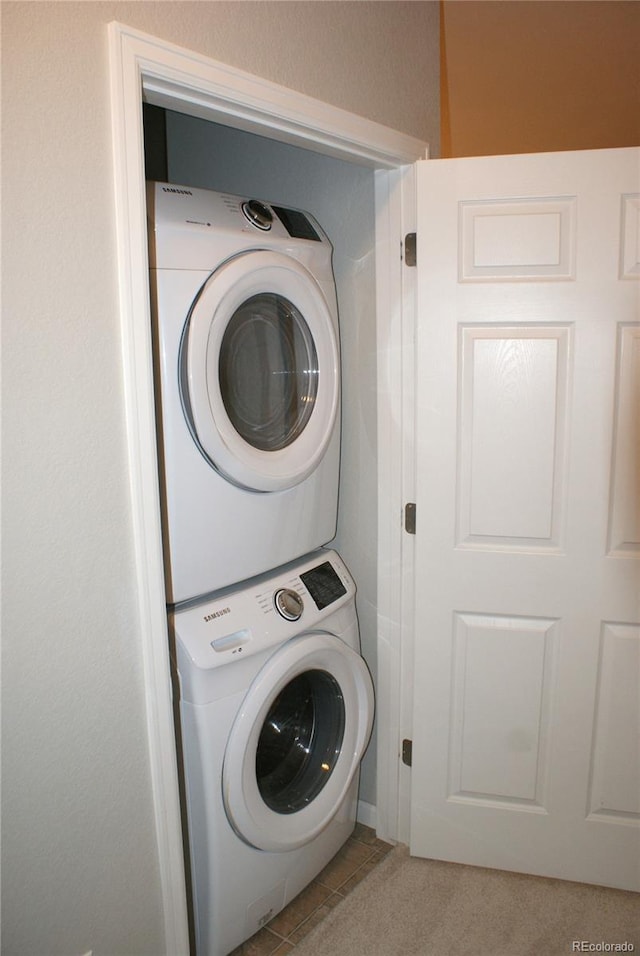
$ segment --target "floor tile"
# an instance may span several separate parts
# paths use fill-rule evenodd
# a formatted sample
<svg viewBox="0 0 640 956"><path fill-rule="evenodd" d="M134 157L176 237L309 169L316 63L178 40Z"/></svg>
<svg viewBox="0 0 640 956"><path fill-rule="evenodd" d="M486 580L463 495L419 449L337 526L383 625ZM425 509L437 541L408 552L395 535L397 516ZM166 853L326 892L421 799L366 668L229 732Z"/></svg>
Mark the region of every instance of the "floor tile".
<svg viewBox="0 0 640 956"><path fill-rule="evenodd" d="M239 950L242 956L272 956L276 951L283 941L280 937L265 927L249 939L243 943Z"/></svg>
<svg viewBox="0 0 640 956"><path fill-rule="evenodd" d="M393 844L388 843L378 838L374 830L359 823L356 826L352 835L352 839L370 846L374 849L386 853L393 849Z"/></svg>
<svg viewBox="0 0 640 956"><path fill-rule="evenodd" d="M365 861L338 889L336 892L343 896L347 895L365 878L371 873L380 862L384 855L380 854L374 854L374 856Z"/></svg>
<svg viewBox="0 0 640 956"><path fill-rule="evenodd" d="M373 853L371 847L350 839L316 879L320 883L333 890L337 889L350 878L353 874Z"/></svg>
<svg viewBox="0 0 640 956"><path fill-rule="evenodd" d="M336 907L354 887L358 885L385 857L393 845L378 839L374 831L358 823L353 834L334 858L307 888L303 891L265 927L235 950L232 956L287 956L295 951L296 945Z"/></svg>
<svg viewBox="0 0 640 956"><path fill-rule="evenodd" d="M287 937L316 910L320 907L331 893L330 889L314 881L304 890L282 911L269 922L268 928L282 936Z"/></svg>
<svg viewBox="0 0 640 956"><path fill-rule="evenodd" d="M330 913L333 907L324 904L310 915L308 919L301 924L290 936L290 940L293 944L298 943Z"/></svg>

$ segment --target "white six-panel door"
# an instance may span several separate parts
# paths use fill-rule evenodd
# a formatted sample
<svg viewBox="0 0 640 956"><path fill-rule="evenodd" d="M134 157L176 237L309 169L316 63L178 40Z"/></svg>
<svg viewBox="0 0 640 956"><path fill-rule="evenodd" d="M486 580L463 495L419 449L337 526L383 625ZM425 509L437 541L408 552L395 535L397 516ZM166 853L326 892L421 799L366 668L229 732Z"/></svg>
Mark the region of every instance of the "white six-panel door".
<svg viewBox="0 0 640 956"><path fill-rule="evenodd" d="M417 474L416 602L411 849L417 855L640 890L640 364L640 151L630 149L438 161L418 163Z"/></svg>

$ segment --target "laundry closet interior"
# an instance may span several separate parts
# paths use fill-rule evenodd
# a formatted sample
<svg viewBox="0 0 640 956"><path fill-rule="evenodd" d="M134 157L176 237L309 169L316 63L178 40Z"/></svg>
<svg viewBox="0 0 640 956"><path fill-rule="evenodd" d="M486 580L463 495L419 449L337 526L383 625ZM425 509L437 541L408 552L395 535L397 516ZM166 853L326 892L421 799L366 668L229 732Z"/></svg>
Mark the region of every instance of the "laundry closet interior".
<svg viewBox="0 0 640 956"><path fill-rule="evenodd" d="M340 331L342 406L342 435L337 536L331 544L341 555L357 583L356 601L363 655L376 683L377 599L377 521L378 493L376 431L377 406L374 169L203 119L145 104L144 111L146 178L253 198L304 210L313 214L333 244L333 268L337 291ZM373 808L376 804L376 728L361 767L359 816L374 826Z"/></svg>

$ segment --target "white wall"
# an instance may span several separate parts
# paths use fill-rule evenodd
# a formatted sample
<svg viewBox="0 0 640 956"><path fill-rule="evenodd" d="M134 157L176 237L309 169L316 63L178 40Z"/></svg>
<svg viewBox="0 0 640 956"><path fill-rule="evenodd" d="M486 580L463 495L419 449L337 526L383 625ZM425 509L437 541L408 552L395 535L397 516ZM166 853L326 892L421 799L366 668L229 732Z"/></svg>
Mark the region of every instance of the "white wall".
<svg viewBox="0 0 640 956"><path fill-rule="evenodd" d="M106 23L114 18L420 137L437 142L438 4L414 2L266 2L24 3L2 3L3 113L4 508L3 699L3 951L12 956L76 954L155 956L165 953L137 629L123 404L114 232Z"/></svg>
<svg viewBox="0 0 640 956"><path fill-rule="evenodd" d="M357 603L363 652L372 673L376 675L377 567L377 472L376 417L377 408L374 243L375 237L374 170L208 122L171 112L167 113L168 175L172 182L253 196L308 210L316 217L334 244L333 261L340 315L343 395L342 424L343 432L338 532L333 544L345 559L358 585ZM360 798L375 806L375 738L370 746L363 765Z"/></svg>

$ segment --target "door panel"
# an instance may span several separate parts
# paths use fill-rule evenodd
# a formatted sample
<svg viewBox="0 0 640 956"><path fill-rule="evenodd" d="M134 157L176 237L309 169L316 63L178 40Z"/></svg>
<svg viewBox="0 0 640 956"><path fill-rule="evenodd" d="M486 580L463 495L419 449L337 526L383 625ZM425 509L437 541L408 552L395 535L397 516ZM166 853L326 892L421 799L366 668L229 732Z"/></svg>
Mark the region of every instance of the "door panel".
<svg viewBox="0 0 640 956"><path fill-rule="evenodd" d="M414 715L411 850L419 855L640 890L640 497L639 150L629 149L424 162L418 165L417 495Z"/></svg>
<svg viewBox="0 0 640 956"><path fill-rule="evenodd" d="M234 484L255 491L282 491L302 482L317 468L331 441L340 403L339 354L336 317L313 275L293 258L271 250L256 250L227 259L206 281L193 304L180 347L180 396L194 439L208 461Z"/></svg>
<svg viewBox="0 0 640 956"><path fill-rule="evenodd" d="M222 790L226 813L234 829L246 842L262 850L283 851L300 847L314 839L328 824L341 805L358 769L371 733L374 710L373 683L362 657L335 635L312 630L288 641L270 658L253 681L231 729L225 751L222 778ZM306 706L300 707L300 687L295 687L301 677L306 688ZM275 754L274 737L280 736L280 752ZM275 719L275 726L266 726Z"/></svg>

